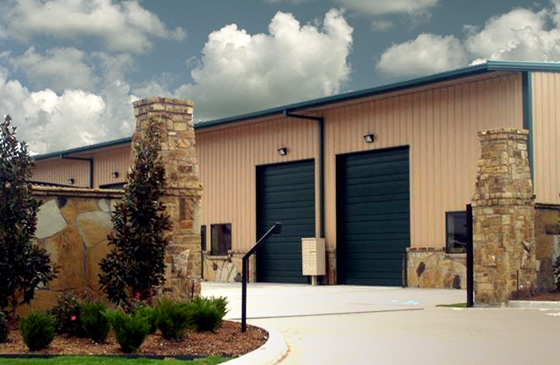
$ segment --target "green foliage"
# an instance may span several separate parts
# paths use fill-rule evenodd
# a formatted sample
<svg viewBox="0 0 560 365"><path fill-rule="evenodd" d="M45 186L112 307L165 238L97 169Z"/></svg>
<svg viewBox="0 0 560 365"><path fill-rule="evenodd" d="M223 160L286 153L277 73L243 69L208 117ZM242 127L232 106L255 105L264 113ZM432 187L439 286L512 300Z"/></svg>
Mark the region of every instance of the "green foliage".
<svg viewBox="0 0 560 365"><path fill-rule="evenodd" d="M165 172L159 156L160 150L160 139L159 124L151 120L143 138L134 144L135 158L132 169L129 173L124 196L122 200L116 207L112 215L113 231L108 237L112 250L100 263L101 271L99 278L100 285L111 301L117 304L129 304L132 297L143 300L151 298L154 292L154 287L164 284L165 254L168 243L165 233L171 226L169 217L165 211L165 206L158 200L163 193L165 178Z"/></svg>
<svg viewBox="0 0 560 365"><path fill-rule="evenodd" d="M141 346L149 332L151 325L148 318L139 315L123 313L123 310L118 310L114 312L107 312L106 315L114 330L117 342L119 343L123 352L127 353L136 352Z"/></svg>
<svg viewBox="0 0 560 365"><path fill-rule="evenodd" d="M18 142L15 135L16 128L11 126L11 117L7 116L0 125L0 279L0 308L8 308L8 314L13 316L18 305L29 302L33 299L35 289L41 284L45 285L56 276L48 255L45 250L33 244L37 221L37 214L40 203L31 193L31 185L27 183L32 174L33 161L29 155L26 144Z"/></svg>
<svg viewBox="0 0 560 365"><path fill-rule="evenodd" d="M152 334L157 330L156 314L154 309L146 305L138 305L133 309L132 314L135 316L141 317L145 319L149 324L150 325L148 334Z"/></svg>
<svg viewBox="0 0 560 365"><path fill-rule="evenodd" d="M227 312L227 300L225 297L213 298L215 297L207 298L201 298L201 297L193 299L193 300L187 304L193 308L193 319L197 332L208 331L214 331L221 326L223 318Z"/></svg>
<svg viewBox="0 0 560 365"><path fill-rule="evenodd" d="M19 325L20 332L24 342L31 351L35 351L43 349L49 346L55 336L55 320L52 316L39 312L32 313L26 317L21 319Z"/></svg>
<svg viewBox="0 0 560 365"><path fill-rule="evenodd" d="M558 291L560 291L560 256L558 256L555 261L553 267L553 271L555 282L557 292Z"/></svg>
<svg viewBox="0 0 560 365"><path fill-rule="evenodd" d="M68 334L74 336L84 337L86 334L80 320L81 306L78 300L70 293L64 292L59 298L55 306L49 310L49 314L55 318L55 329L58 334Z"/></svg>
<svg viewBox="0 0 560 365"><path fill-rule="evenodd" d="M185 330L193 325L193 318L194 314L192 308L184 303L180 303L165 299L158 302L155 308L157 326L160 330L164 338L179 340L183 337Z"/></svg>
<svg viewBox="0 0 560 365"><path fill-rule="evenodd" d="M80 320L83 327L89 338L90 338L96 343L103 343L106 339L111 326L105 314L108 308L105 303L99 301L85 302L81 306L81 313Z"/></svg>
<svg viewBox="0 0 560 365"><path fill-rule="evenodd" d="M2 343L7 342L9 331L9 324L8 319L6 314L2 312L0 312L0 343Z"/></svg>

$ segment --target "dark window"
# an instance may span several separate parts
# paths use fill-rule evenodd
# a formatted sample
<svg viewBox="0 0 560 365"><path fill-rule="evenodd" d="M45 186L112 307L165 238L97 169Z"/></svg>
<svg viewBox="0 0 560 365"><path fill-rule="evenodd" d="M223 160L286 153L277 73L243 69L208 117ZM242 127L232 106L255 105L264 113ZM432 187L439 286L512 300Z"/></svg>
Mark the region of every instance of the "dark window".
<svg viewBox="0 0 560 365"><path fill-rule="evenodd" d="M203 225L201 227L201 251L206 251L206 227L207 226Z"/></svg>
<svg viewBox="0 0 560 365"><path fill-rule="evenodd" d="M467 226L466 211L460 211L458 212L446 212L446 253L466 253L467 235Z"/></svg>
<svg viewBox="0 0 560 365"><path fill-rule="evenodd" d="M211 255L216 256L225 256L231 248L231 224L215 224L211 225Z"/></svg>

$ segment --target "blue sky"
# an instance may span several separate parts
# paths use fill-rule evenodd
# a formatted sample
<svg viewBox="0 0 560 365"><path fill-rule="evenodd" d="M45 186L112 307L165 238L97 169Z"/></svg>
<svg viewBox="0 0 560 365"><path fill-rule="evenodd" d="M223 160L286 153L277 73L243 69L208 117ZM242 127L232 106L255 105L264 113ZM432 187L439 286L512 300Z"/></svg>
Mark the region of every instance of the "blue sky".
<svg viewBox="0 0 560 365"><path fill-rule="evenodd" d="M150 96L168 96L195 100L195 121L213 119L385 84L466 66L487 60L560 61L560 0L531 1L521 0L238 0L3 0L0 4L0 112L12 115L20 139L27 141L33 152L44 153L130 136L134 122L131 101Z"/></svg>

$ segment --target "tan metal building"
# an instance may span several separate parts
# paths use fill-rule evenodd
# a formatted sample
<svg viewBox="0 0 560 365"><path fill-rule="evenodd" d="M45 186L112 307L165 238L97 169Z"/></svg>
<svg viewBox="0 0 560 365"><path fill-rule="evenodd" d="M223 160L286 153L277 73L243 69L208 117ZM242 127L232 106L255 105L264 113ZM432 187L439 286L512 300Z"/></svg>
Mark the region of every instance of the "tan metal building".
<svg viewBox="0 0 560 365"><path fill-rule="evenodd" d="M560 64L489 61L483 64L381 87L284 106L245 115L198 123L195 127L201 181L204 187L202 223L205 254L204 277L209 280L238 280L240 269L240 258L275 220L284 222L283 235L274 238L257 254L256 281L307 283L309 278L302 275L301 237L324 238L326 245L326 273L320 279L328 284L399 285L442 287L465 287L465 256L463 252L465 208L472 198L480 148L477 131L506 127L530 130L529 155L537 203L560 204L560 170L557 162L560 127L557 105L560 100ZM38 156L33 181L100 188L123 186L129 162L130 138ZM411 262L424 262L421 272Z"/></svg>

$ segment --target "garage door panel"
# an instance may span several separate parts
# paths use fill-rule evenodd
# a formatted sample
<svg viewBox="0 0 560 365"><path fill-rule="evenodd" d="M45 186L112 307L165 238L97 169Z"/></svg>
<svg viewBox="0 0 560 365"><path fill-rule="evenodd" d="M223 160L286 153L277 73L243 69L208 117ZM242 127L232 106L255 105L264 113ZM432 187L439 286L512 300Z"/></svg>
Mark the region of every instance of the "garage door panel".
<svg viewBox="0 0 560 365"><path fill-rule="evenodd" d="M410 204L409 161L408 148L398 148L387 150L380 150L364 153L339 156L337 161L338 195L337 212L338 216L338 244L340 265L341 269L339 278L342 283L356 285L401 285L402 257L410 243Z"/></svg>
<svg viewBox="0 0 560 365"><path fill-rule="evenodd" d="M282 232L281 236L271 236L257 252L257 280L264 282L295 283L308 283L308 278L302 275L301 237L315 237L315 186L314 161L304 161L299 162L257 167L257 236L261 237L275 222L283 222Z"/></svg>

